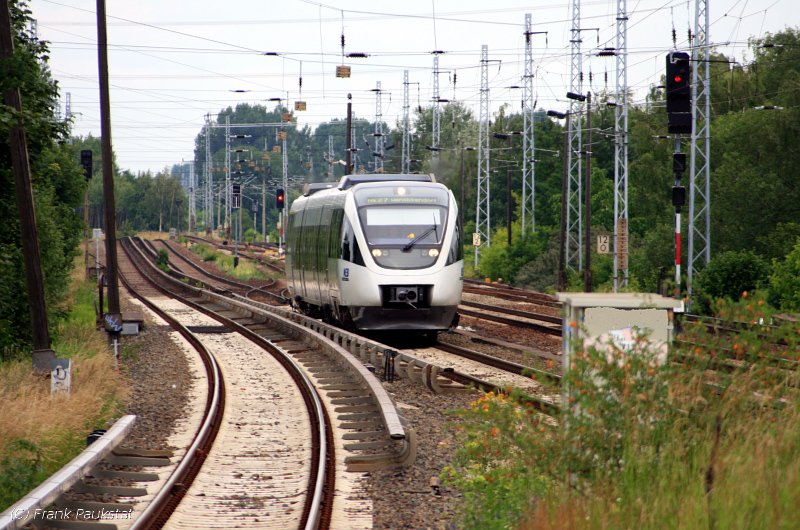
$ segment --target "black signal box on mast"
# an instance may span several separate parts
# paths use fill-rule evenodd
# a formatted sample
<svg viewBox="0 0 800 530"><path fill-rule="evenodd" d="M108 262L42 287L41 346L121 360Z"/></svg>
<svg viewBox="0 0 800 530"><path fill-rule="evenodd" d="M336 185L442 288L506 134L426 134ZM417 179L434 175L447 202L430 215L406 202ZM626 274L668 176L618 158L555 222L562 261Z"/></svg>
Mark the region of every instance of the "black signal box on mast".
<svg viewBox="0 0 800 530"><path fill-rule="evenodd" d="M666 58L666 106L668 121L668 132L675 134L687 134L692 132L691 95L691 76L692 72L689 53L681 52L670 52Z"/></svg>
<svg viewBox="0 0 800 530"><path fill-rule="evenodd" d="M83 166L85 180L89 181L92 177L93 167L93 152L90 150L81 150L80 155L80 161L82 168Z"/></svg>
<svg viewBox="0 0 800 530"><path fill-rule="evenodd" d="M280 188L276 190L276 208L280 210L284 208L285 195L284 197L284 189Z"/></svg>

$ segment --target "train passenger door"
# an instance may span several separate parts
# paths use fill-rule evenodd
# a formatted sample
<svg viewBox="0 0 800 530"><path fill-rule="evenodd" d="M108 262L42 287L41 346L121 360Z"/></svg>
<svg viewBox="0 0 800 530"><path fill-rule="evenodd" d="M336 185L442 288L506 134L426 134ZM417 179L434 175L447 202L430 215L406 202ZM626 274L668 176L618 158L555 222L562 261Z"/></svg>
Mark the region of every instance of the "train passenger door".
<svg viewBox="0 0 800 530"><path fill-rule="evenodd" d="M332 212L330 201L325 200L320 216L320 224L318 234L317 243L315 248L316 270L320 299L322 304L327 303L328 281L328 249L331 227Z"/></svg>

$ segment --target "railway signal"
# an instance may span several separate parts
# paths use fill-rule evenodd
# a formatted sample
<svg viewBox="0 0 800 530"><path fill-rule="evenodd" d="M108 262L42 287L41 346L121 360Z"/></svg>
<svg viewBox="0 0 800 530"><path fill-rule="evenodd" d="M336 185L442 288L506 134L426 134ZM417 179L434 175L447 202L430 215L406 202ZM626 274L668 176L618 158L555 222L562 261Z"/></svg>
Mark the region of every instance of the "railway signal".
<svg viewBox="0 0 800 530"><path fill-rule="evenodd" d="M232 187L232 205L231 205L233 209L237 209L241 207L241 185L233 182Z"/></svg>
<svg viewBox="0 0 800 530"><path fill-rule="evenodd" d="M92 170L93 166L92 155L93 154L91 150L81 150L80 155L80 161L82 168L83 166L85 180L89 181L92 177Z"/></svg>
<svg viewBox="0 0 800 530"><path fill-rule="evenodd" d="M276 208L280 210L284 209L285 196L284 195L284 189L280 188L276 190Z"/></svg>
<svg viewBox="0 0 800 530"><path fill-rule="evenodd" d="M668 121L668 133L685 134L692 132L691 98L691 86L690 82L691 74L690 56L684 52L672 52L667 55L666 62L666 105Z"/></svg>

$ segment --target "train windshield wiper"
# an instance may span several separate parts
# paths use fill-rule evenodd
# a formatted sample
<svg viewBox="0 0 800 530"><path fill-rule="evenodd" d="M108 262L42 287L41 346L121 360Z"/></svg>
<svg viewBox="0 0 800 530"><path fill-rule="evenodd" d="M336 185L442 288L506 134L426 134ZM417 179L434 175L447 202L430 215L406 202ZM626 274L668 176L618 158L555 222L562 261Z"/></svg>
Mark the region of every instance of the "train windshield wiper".
<svg viewBox="0 0 800 530"><path fill-rule="evenodd" d="M402 249L403 252L409 252L413 246L419 241L431 233L436 231L437 225L434 223L432 226L416 237L404 246ZM437 237L438 240L438 234Z"/></svg>

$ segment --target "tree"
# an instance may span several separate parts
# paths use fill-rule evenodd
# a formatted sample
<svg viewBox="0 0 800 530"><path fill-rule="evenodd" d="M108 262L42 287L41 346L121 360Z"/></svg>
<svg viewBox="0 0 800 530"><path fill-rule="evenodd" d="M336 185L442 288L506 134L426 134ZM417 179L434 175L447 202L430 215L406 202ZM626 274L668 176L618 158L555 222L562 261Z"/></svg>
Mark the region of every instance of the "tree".
<svg viewBox="0 0 800 530"><path fill-rule="evenodd" d="M73 261L78 249L83 223L78 214L83 201L84 179L77 152L65 142L69 131L69 122L57 120L55 110L58 99L58 89L47 68L48 46L29 32L31 18L26 1L12 0L10 4L14 53L11 59L0 61L0 94L10 90L20 90L23 105L21 115L26 134L43 272L45 296L51 333L57 327ZM27 297L19 294L27 292L21 248L19 216L17 209L9 143L9 129L18 117L10 107L0 104L0 207L5 215L5 222L0 225L0 351L5 358L30 347L31 325Z"/></svg>

